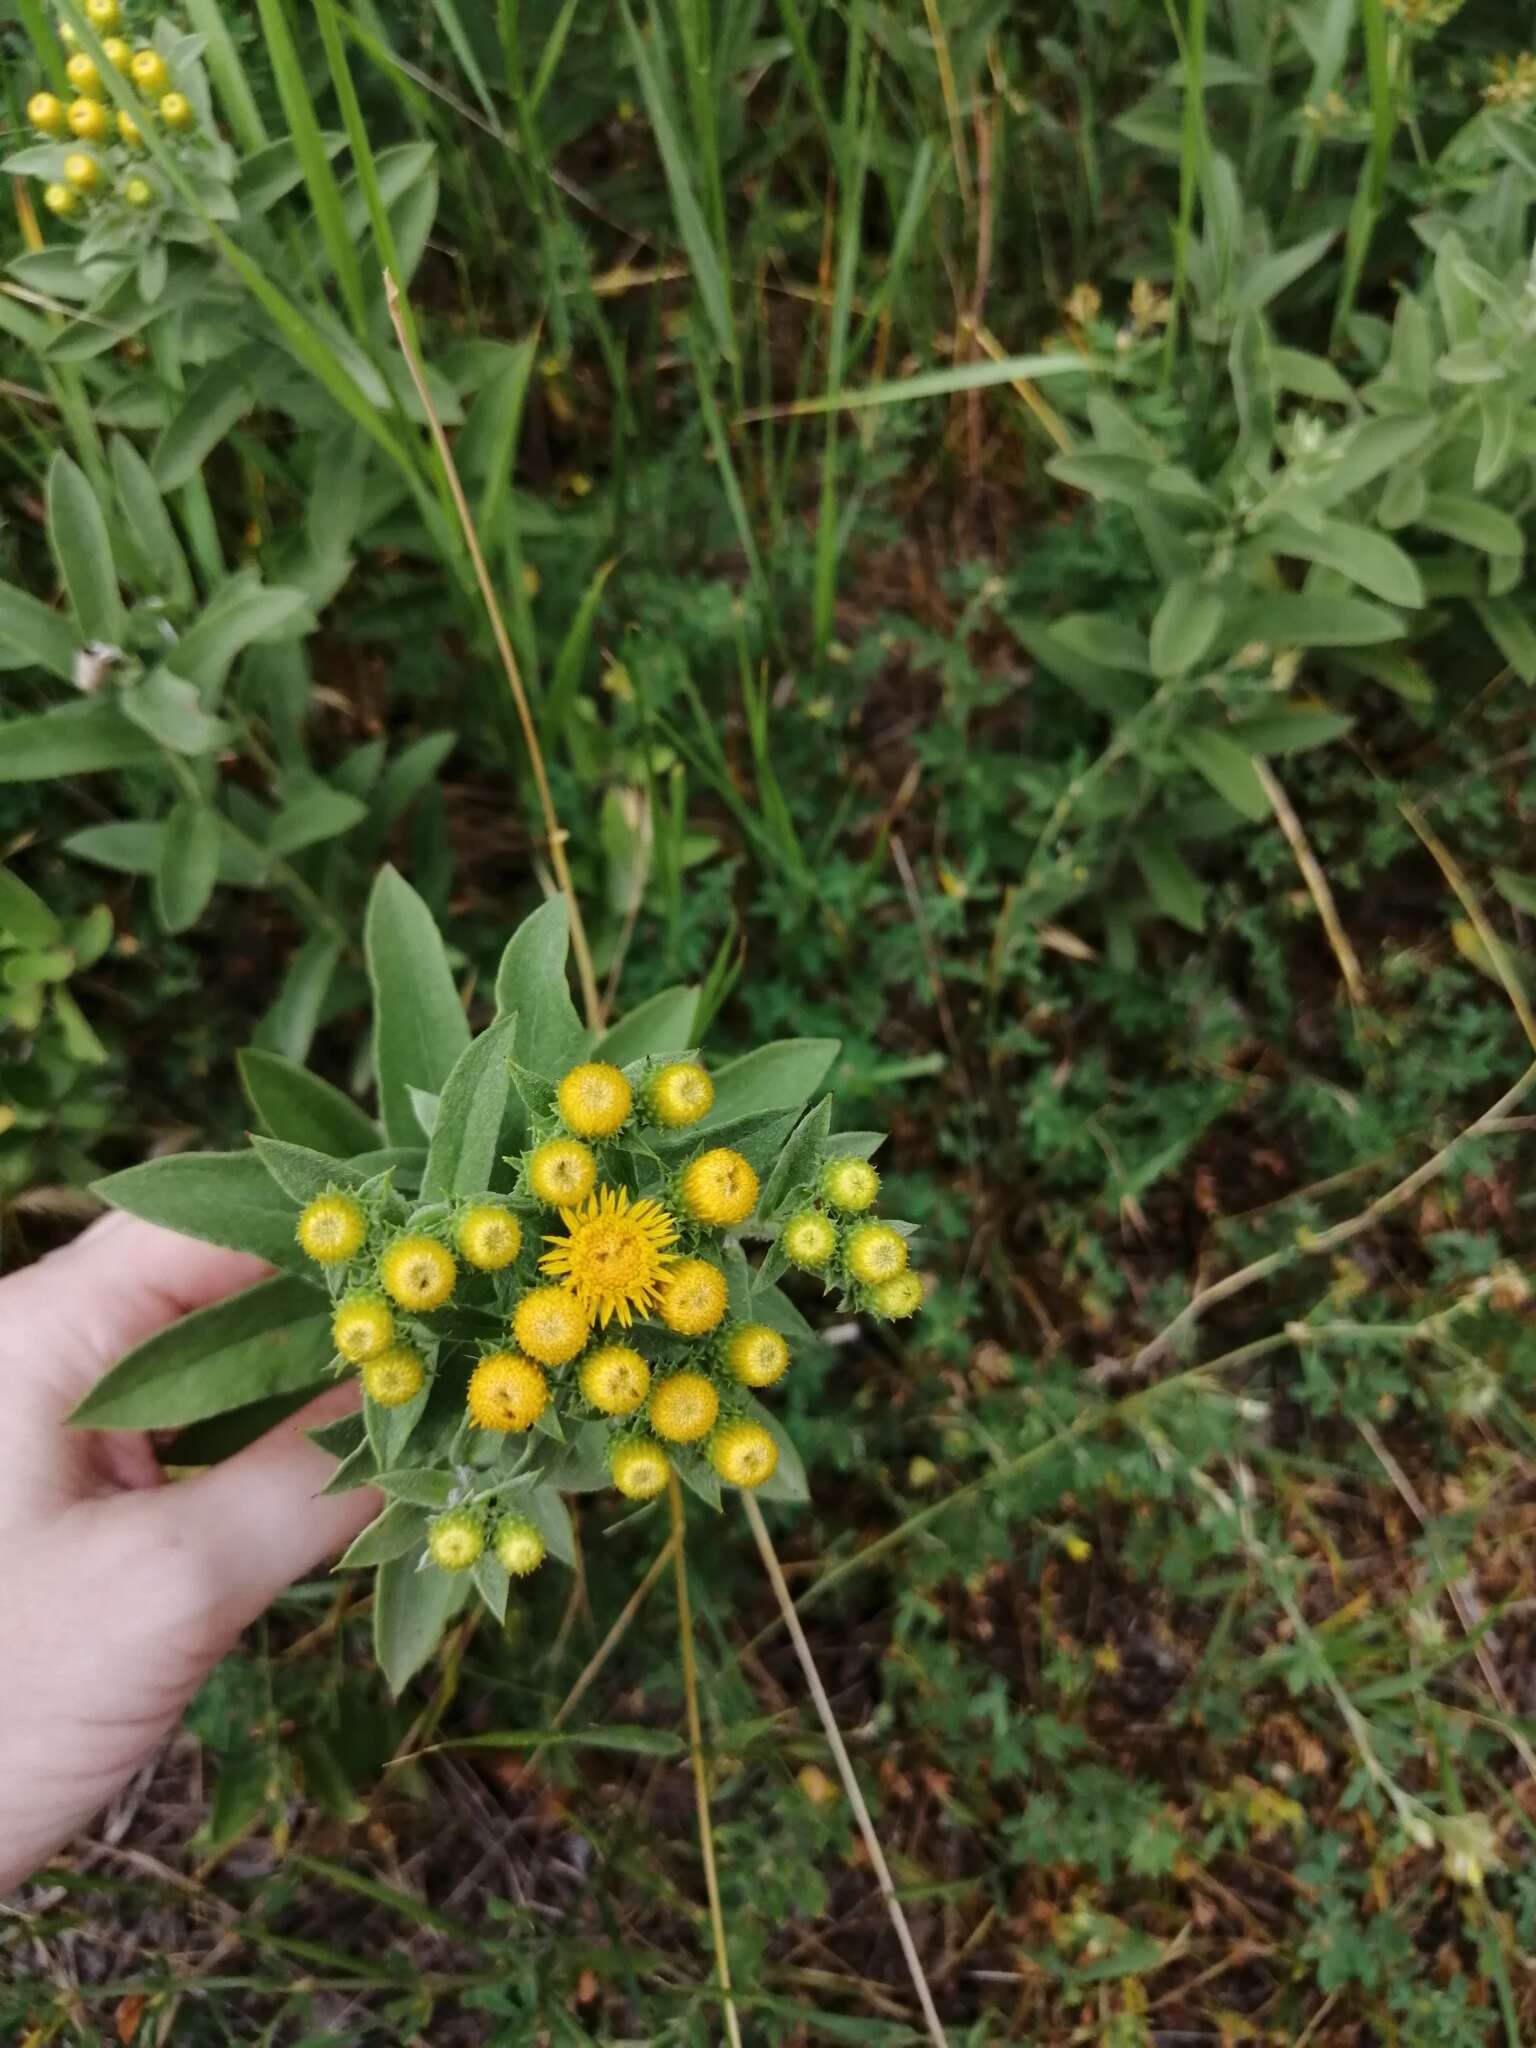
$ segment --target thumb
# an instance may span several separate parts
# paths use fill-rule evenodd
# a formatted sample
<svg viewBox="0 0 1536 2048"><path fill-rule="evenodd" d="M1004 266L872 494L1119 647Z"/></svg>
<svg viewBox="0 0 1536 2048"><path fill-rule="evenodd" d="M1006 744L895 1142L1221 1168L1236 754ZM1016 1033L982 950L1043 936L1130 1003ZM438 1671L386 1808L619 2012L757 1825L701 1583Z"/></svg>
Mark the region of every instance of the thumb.
<svg viewBox="0 0 1536 2048"><path fill-rule="evenodd" d="M378 1512L383 1500L373 1487L328 1497L320 1492L335 1470L335 1458L308 1440L304 1432L356 1407L356 1387L347 1386L328 1391L226 1462L163 1489L152 1497L151 1508L171 1520L175 1542L192 1550L201 1559L213 1629L220 1638L231 1640L292 1583L343 1549Z"/></svg>

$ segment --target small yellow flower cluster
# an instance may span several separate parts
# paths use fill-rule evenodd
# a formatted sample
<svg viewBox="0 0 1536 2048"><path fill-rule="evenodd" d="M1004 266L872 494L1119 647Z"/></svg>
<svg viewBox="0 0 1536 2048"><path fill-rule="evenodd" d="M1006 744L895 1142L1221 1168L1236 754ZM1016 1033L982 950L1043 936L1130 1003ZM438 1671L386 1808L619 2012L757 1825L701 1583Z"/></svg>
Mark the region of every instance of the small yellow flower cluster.
<svg viewBox="0 0 1536 2048"><path fill-rule="evenodd" d="M1512 57L1501 55L1492 60L1490 81L1483 91L1483 98L1486 105L1509 107L1523 112L1536 105L1536 55L1529 51L1523 51Z"/></svg>
<svg viewBox="0 0 1536 2048"><path fill-rule="evenodd" d="M473 1568L488 1552L511 1577L525 1577L537 1569L548 1553L543 1535L530 1518L513 1513L489 1519L471 1506L448 1509L435 1517L427 1529L427 1552L440 1569L455 1573Z"/></svg>
<svg viewBox="0 0 1536 2048"><path fill-rule="evenodd" d="M923 1286L918 1276L910 1271L907 1242L897 1229L875 1220L861 1220L877 1199L881 1180L875 1168L859 1156L830 1158L824 1165L816 1191L820 1202L793 1211L780 1228L779 1244L786 1261L806 1273L843 1280L860 1304L893 1321L909 1317L923 1304Z"/></svg>
<svg viewBox="0 0 1536 2048"><path fill-rule="evenodd" d="M45 184L44 205L59 218L70 218L90 203L111 195L139 213L151 208L162 195L150 178L133 168L133 154L145 146L139 119L126 109L108 110L109 91L95 58L77 45L75 32L67 23L60 28L60 38L70 51L64 69L73 97L67 102L46 89L34 93L26 103L27 120L37 133L50 140L72 139L83 146L63 157L62 176ZM84 12L99 36L108 65L144 98L169 136L185 135L196 126L196 113L189 97L176 88L164 56L150 45L136 49L117 31L122 24L121 0L84 0Z"/></svg>

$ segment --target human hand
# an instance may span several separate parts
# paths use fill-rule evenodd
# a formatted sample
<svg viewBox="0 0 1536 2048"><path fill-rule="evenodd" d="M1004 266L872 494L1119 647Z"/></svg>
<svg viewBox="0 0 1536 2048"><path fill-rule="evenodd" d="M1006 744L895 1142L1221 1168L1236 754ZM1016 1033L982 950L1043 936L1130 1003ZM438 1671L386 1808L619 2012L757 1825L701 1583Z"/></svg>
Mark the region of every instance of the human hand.
<svg viewBox="0 0 1536 2048"><path fill-rule="evenodd" d="M352 1389L329 1392L225 1463L176 1484L164 1484L148 1437L67 1429L71 1409L124 1352L162 1326L265 1277L262 1263L114 1213L96 1222L69 1246L0 1281L0 1894L17 1885L119 1791L171 1730L206 1673L282 1589L347 1543L379 1509L372 1490L320 1496L335 1464L302 1433L351 1404Z"/></svg>

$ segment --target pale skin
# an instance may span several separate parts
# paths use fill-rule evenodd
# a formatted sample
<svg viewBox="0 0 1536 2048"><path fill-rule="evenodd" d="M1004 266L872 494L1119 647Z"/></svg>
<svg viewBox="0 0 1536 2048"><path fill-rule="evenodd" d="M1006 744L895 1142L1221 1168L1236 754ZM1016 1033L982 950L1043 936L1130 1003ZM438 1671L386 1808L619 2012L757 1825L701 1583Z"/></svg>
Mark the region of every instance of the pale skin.
<svg viewBox="0 0 1536 2048"><path fill-rule="evenodd" d="M66 1419L79 1400L128 1349L178 1317L251 1285L269 1271L260 1262L115 1214L95 1222L75 1243L0 1281L0 1796L0 1895L12 1889L78 1835L154 1754L213 1665L282 1590L338 1553L379 1509L370 1489L324 1498L319 1492L335 1465L303 1432L350 1405L356 1396L339 1387L220 1466L167 1484L146 1436L69 1429Z"/></svg>

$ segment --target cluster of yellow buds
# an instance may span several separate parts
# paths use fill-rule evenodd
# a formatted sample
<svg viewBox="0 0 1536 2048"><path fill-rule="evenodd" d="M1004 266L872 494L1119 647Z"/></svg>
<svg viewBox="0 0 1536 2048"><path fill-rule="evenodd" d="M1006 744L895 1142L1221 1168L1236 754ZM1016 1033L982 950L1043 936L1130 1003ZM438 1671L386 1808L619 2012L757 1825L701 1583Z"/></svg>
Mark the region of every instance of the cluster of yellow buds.
<svg viewBox="0 0 1536 2048"><path fill-rule="evenodd" d="M907 1240L900 1231L870 1215L879 1193L880 1174L865 1158L850 1155L828 1158L821 1170L813 1200L794 1210L782 1224L778 1241L788 1264L828 1280L840 1281L855 1304L891 1320L906 1319L922 1306L922 1281L910 1270Z"/></svg>
<svg viewBox="0 0 1536 2048"><path fill-rule="evenodd" d="M504 1511L508 1473L543 1470L538 1437L583 1441L596 1472L630 1500L651 1500L677 1475L715 1499L720 1485L756 1489L776 1474L781 1442L756 1397L785 1376L798 1317L770 1282L792 1265L883 1317L909 1316L923 1300L903 1232L875 1216L881 1177L866 1157L817 1146L788 1158L783 1120L715 1117L716 1085L700 1059L687 1053L618 1064L589 1057L550 1082L522 1075L529 1126L510 1189L412 1205L388 1177L322 1188L298 1215L298 1245L328 1276L337 1367L356 1367L373 1414L398 1411L407 1436L422 1413L457 1414L454 1464L461 1478L426 1531L426 1555L443 1571L469 1571L492 1558L514 1577L532 1570L545 1553L537 1528ZM755 1274L738 1244L743 1235L778 1243ZM773 1217L762 1215L763 1169L774 1175Z"/></svg>
<svg viewBox="0 0 1536 2048"><path fill-rule="evenodd" d="M1501 55L1492 59L1490 80L1483 90L1484 103L1491 106L1506 107L1523 112L1536 105L1536 55L1529 51L1523 51L1512 57Z"/></svg>
<svg viewBox="0 0 1536 2048"><path fill-rule="evenodd" d="M180 136L197 126L193 101L178 88L164 54L150 44L136 47L118 31L125 25L121 0L83 0L84 12L101 39L101 48L110 66L146 102L143 115L109 108L109 92L95 58L78 47L74 29L64 23L59 35L69 53L64 69L73 97L68 100L43 89L30 96L25 110L31 127L50 142L79 144L69 149L44 187L44 205L55 215L66 220L100 200L114 197L136 212L150 209L162 195L136 160L145 145L141 120L157 119L167 133Z"/></svg>

